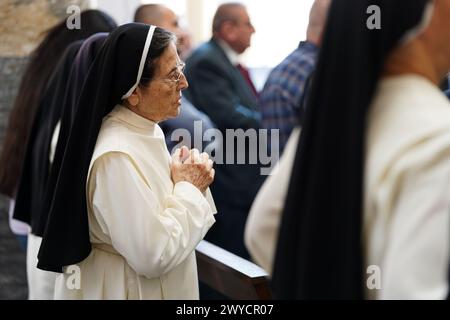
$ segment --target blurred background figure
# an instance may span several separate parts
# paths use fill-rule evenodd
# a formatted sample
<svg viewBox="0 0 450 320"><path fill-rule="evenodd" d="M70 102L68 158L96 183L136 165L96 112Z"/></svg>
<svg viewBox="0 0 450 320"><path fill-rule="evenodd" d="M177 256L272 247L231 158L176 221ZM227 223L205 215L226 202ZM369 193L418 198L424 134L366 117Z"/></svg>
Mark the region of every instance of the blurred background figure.
<svg viewBox="0 0 450 320"><path fill-rule="evenodd" d="M231 3L219 6L214 16L212 29L213 33L212 39L195 50L186 62L186 75L190 84L186 94L191 101L214 121L219 129L230 128L260 128L260 114L257 109L256 96L238 68L240 55L250 46L251 36L255 32L246 9L242 4Z"/></svg>
<svg viewBox="0 0 450 320"><path fill-rule="evenodd" d="M179 27L180 30L179 30L177 38L178 38L177 43L178 52L181 59L184 61L188 58L191 53L192 53L193 47L192 35L190 31L186 28Z"/></svg>
<svg viewBox="0 0 450 320"><path fill-rule="evenodd" d="M82 22L82 29L68 29L65 19L49 30L41 43L31 55L30 61L25 71L9 120L5 140L0 158L0 192L11 198L10 213L14 211L15 200L24 161L25 153L34 119L48 84L50 78L56 66L68 46L77 41L84 39L97 32L108 31L115 27L115 22L109 16L98 10L86 10L79 15ZM32 270L36 269L31 263L27 269L30 299L53 299L53 289L45 285L41 286L39 279ZM31 227L31 232L28 236L27 260L35 261L39 247L39 239L34 237L36 219L32 219L38 214L39 208L30 207L30 211L26 213L26 217L22 215L21 220ZM40 197L45 190L38 190L34 197ZM48 283L47 277L42 283Z"/></svg>
<svg viewBox="0 0 450 320"><path fill-rule="evenodd" d="M66 26L66 19L46 32L46 36L41 43L32 53L27 67L24 73L15 102L10 114L7 128L5 134L5 139L0 157L0 193L7 195L11 200L11 213L13 208L17 184L20 177L24 154L36 110L51 74L67 46L73 42L85 38L93 33L107 30L113 20L95 10L87 10L80 15L83 22L83 28L70 30ZM17 222L12 221L12 230L17 230L15 226ZM24 228L22 224L19 232L23 235ZM102 20L98 18L102 14Z"/></svg>
<svg viewBox="0 0 450 320"><path fill-rule="evenodd" d="M134 22L138 22L155 25L159 26L174 33L177 37L177 50L178 54L183 61L188 57L192 49L192 42L190 34L187 30L180 27L178 18L174 11L173 11L163 4L148 4L146 5L142 5L137 8L134 17Z"/></svg>
<svg viewBox="0 0 450 320"><path fill-rule="evenodd" d="M273 254L275 250L280 216L283 208L294 157L304 113L305 99L319 53L323 31L326 26L326 20L331 0L315 0L309 12L309 21L306 34L306 40L300 42L299 46L271 71L261 92L258 104L262 114L262 127L271 130L279 130L279 154L283 153L286 147L287 153L281 159L275 174L269 177L258 193L252 206L245 234L245 243L251 254L253 260L266 270L270 275L272 272ZM269 152L272 145L268 144Z"/></svg>
<svg viewBox="0 0 450 320"><path fill-rule="evenodd" d="M214 16L212 28L213 34L212 39L195 50L186 62L186 74L189 84L186 94L191 101L202 111L208 115L225 137L227 129L258 129L260 125L260 114L257 108L257 96L239 70L239 56L250 46L251 38L255 30L252 25L245 6L238 3L227 3L219 6ZM234 150L228 150L227 145L223 145L224 159L227 153L234 153L233 163L227 163L221 164L216 158L216 178L211 187L218 211L217 222L208 233L205 239L217 245L242 257L249 258L248 253L244 246L243 239L244 226L251 204L260 185L259 166L248 164L249 144L246 140L245 149L237 152L247 154L246 164L236 164L236 138Z"/></svg>
<svg viewBox="0 0 450 320"><path fill-rule="evenodd" d="M209 117L204 113L200 111L184 96L182 96L180 111L180 115L178 117L161 122L160 125L165 135L166 143L170 152L175 148L184 145L189 148L195 147L200 150L204 150L209 143L203 142L202 138L196 140L202 141L202 145L195 145L195 124L199 125L201 129L198 134L202 137L204 132L214 126ZM165 6L160 4L149 4L138 7L136 11L134 21L158 26L174 33L177 37L177 50L180 57L183 60L191 53L191 41L189 33L187 30L180 28L176 14L172 10ZM179 137L173 132L178 129L187 129L191 137Z"/></svg>
<svg viewBox="0 0 450 320"><path fill-rule="evenodd" d="M277 66L271 72L260 95L259 106L262 116L262 127L270 130L275 129L279 129L279 155L283 152L285 145L295 126L301 125L303 110L301 105L305 94L306 84L314 69L317 58L323 30L325 27L328 10L331 0L315 0L310 11L309 21L307 32L306 41L302 41L296 49Z"/></svg>

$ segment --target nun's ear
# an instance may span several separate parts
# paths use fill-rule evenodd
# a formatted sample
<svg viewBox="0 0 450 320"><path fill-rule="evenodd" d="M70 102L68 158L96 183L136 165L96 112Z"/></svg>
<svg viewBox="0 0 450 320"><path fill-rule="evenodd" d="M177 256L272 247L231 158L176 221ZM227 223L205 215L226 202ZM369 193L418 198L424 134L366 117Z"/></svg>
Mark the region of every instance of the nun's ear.
<svg viewBox="0 0 450 320"><path fill-rule="evenodd" d="M137 92L137 89L135 89L131 95L127 98L128 103L133 107L136 107L139 103L139 96Z"/></svg>

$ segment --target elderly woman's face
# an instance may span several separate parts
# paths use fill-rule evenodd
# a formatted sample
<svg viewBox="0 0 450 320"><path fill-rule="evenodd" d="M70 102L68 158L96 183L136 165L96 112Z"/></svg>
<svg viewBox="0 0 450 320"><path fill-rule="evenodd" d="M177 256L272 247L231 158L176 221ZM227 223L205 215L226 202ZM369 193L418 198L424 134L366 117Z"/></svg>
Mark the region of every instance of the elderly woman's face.
<svg viewBox="0 0 450 320"><path fill-rule="evenodd" d="M156 122L163 121L167 119L177 117L180 111L181 99L181 91L188 87L188 83L182 71L184 64L178 56L175 44L171 43L161 56L156 61L156 66L153 78L146 87L138 87L139 102L137 107L139 115Z"/></svg>

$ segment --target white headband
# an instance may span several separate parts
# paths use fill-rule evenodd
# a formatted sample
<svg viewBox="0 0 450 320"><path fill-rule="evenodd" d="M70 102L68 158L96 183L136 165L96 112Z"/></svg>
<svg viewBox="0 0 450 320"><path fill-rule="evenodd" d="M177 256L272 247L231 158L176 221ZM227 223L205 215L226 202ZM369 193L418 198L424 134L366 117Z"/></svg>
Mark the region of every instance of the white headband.
<svg viewBox="0 0 450 320"><path fill-rule="evenodd" d="M150 46L156 26L151 25L149 29L145 43L143 50L139 67L136 82L129 90L126 94L122 96L122 99L125 99L129 97L134 91L137 87L141 79L142 74L144 67L146 59Z"/></svg>
<svg viewBox="0 0 450 320"><path fill-rule="evenodd" d="M427 4L425 9L423 15L421 22L415 27L411 30L408 31L403 37L400 42L401 44L405 44L411 41L421 34L428 27L431 22L434 10L434 0L430 0Z"/></svg>

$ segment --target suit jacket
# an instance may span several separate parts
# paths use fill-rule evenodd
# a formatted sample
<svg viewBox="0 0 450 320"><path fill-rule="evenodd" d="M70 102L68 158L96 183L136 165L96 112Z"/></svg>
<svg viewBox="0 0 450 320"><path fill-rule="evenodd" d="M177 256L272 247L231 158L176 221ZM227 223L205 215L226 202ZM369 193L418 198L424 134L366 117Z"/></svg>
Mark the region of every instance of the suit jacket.
<svg viewBox="0 0 450 320"><path fill-rule="evenodd" d="M257 106L256 98L238 69L234 66L231 63L223 50L215 40L211 39L210 41L202 45L197 49L193 53L186 61L186 76L189 83L189 87L186 91L186 95L190 101L202 111L206 113L217 126L222 130L227 128L232 129L240 128L244 129L253 128L259 128L260 124L260 116Z"/></svg>
<svg viewBox="0 0 450 320"><path fill-rule="evenodd" d="M226 138L225 129L260 129L260 114L257 108L256 98L238 69L231 63L223 50L213 38L195 50L186 62L186 74L190 87L184 92L189 100L202 111L206 113ZM211 187L219 214L215 225L208 233L206 239L228 250L245 258L249 257L243 242L243 236L246 219L251 205L262 182L258 164L236 164L236 157L237 151L235 146L235 164L220 164L216 162L216 175L215 180ZM248 158L250 148L247 143L245 150ZM225 162L227 151L224 144L223 153Z"/></svg>

